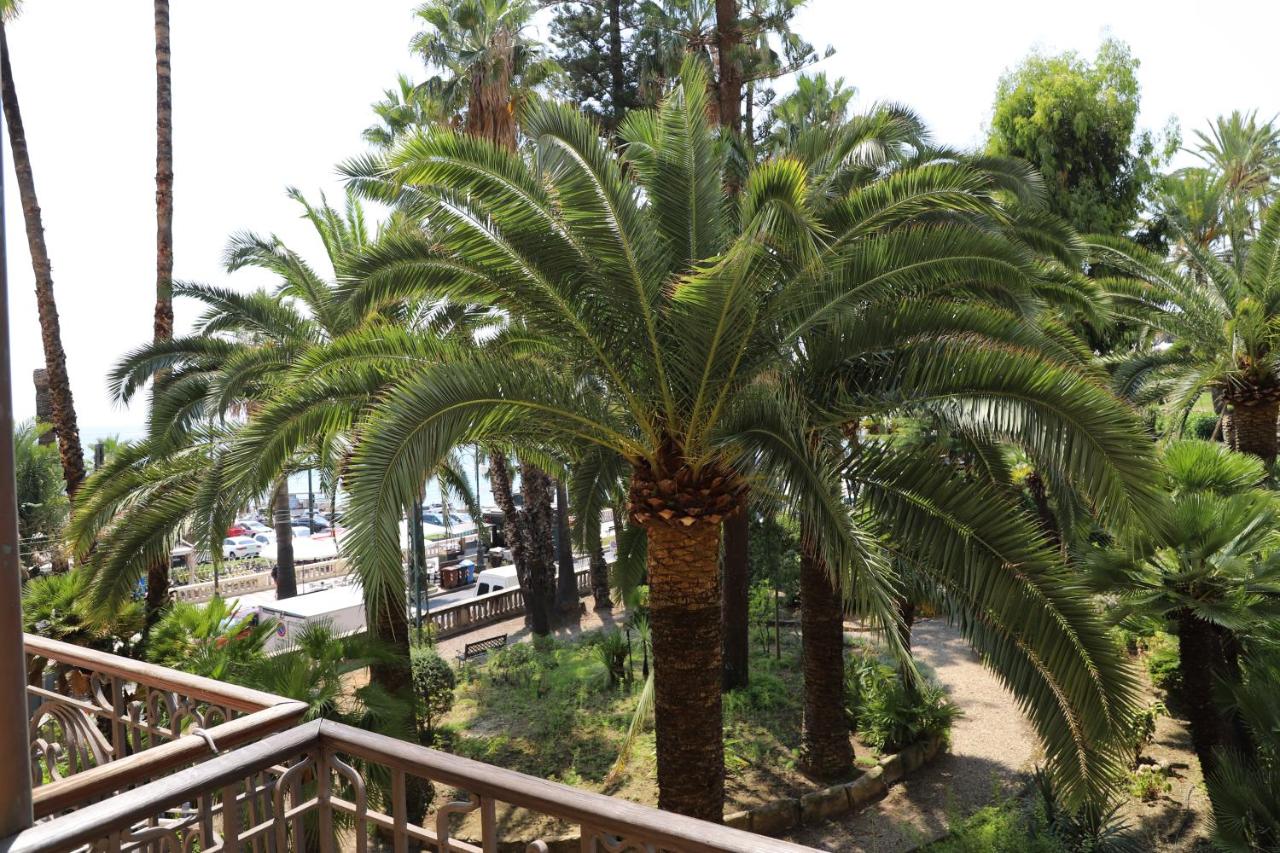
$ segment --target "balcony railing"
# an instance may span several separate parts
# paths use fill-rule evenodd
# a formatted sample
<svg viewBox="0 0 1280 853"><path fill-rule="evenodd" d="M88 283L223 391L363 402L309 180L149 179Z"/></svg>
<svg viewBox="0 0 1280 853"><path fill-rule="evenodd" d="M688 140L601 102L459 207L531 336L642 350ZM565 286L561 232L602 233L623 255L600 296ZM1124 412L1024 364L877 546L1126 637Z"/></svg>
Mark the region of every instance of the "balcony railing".
<svg viewBox="0 0 1280 853"><path fill-rule="evenodd" d="M426 615L427 622L434 626L436 638L442 639L489 624L524 614L524 591L519 587L474 597L428 611ZM580 597L590 593L590 573L587 568L576 571L577 590Z"/></svg>
<svg viewBox="0 0 1280 853"><path fill-rule="evenodd" d="M297 724L305 713L305 705L282 697L28 634L23 639L28 662L31 755L34 812L37 818L57 813L231 748L254 741Z"/></svg>
<svg viewBox="0 0 1280 853"><path fill-rule="evenodd" d="M33 755L38 765L37 825L0 842L5 851L248 851L270 853L305 849L357 851L423 849L491 853L501 850L546 851L571 847L585 851L794 851L806 848L561 785L328 721L297 724L303 706L277 697L36 637L27 637L27 655L47 661L53 687L31 687Z"/></svg>

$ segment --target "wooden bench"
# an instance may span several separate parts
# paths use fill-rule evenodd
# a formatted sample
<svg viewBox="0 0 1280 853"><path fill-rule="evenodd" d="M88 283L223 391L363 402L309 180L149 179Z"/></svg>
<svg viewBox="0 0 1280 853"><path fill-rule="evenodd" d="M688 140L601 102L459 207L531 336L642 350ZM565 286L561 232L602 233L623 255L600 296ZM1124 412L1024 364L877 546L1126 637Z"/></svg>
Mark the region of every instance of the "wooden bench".
<svg viewBox="0 0 1280 853"><path fill-rule="evenodd" d="M503 648L507 645L507 635L504 634L466 644L462 653L458 655L458 660L464 662L485 656L491 651Z"/></svg>

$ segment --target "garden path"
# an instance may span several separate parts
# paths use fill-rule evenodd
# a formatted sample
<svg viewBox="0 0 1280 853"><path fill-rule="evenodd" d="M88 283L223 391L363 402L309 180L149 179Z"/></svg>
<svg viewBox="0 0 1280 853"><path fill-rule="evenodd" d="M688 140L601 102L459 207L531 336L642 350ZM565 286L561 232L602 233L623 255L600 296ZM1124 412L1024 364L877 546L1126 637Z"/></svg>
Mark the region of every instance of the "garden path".
<svg viewBox="0 0 1280 853"><path fill-rule="evenodd" d="M958 631L939 619L918 621L913 628L912 649L918 659L965 713L953 726L950 750L890 789L885 798L849 816L794 832L787 839L824 850L866 853L899 853L941 837L953 820L1012 793L1025 781L1040 753L1036 736L1012 697L982 663Z"/></svg>

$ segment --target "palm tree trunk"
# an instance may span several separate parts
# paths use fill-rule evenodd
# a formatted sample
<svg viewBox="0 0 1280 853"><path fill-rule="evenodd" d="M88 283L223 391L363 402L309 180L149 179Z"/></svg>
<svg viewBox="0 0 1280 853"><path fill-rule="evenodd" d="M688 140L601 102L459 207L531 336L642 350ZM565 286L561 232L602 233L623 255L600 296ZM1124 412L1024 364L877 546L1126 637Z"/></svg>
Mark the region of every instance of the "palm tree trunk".
<svg viewBox="0 0 1280 853"><path fill-rule="evenodd" d="M613 605L610 596L610 588L608 564L605 558L603 548L598 541L596 545L591 551L589 559L590 577L595 610L598 612L611 610Z"/></svg>
<svg viewBox="0 0 1280 853"><path fill-rule="evenodd" d="M156 184L157 234L157 265L156 298L154 317L154 340L159 341L171 340L173 333L172 284L173 274L173 179L171 74L170 53L169 0L154 0L157 97L157 161Z"/></svg>
<svg viewBox="0 0 1280 853"><path fill-rule="evenodd" d="M659 522L648 522L648 569L650 585L650 617L654 656L655 706L659 808L719 823L723 818L724 784L722 709L722 649L720 632L719 523L697 522L682 528Z"/></svg>
<svg viewBox="0 0 1280 853"><path fill-rule="evenodd" d="M720 126L726 131L740 131L740 124L743 77L738 54L742 37L739 19L738 0L716 0L715 5L717 36L718 70L717 100Z"/></svg>
<svg viewBox="0 0 1280 853"><path fill-rule="evenodd" d="M11 67L5 25L0 21L0 99L8 128L35 282L37 304L45 363L47 369L52 407L52 420L57 437L67 494L73 498L85 476L84 461L64 351L61 341L59 317L53 287L51 265L45 241L41 213L36 194L33 173Z"/></svg>
<svg viewBox="0 0 1280 853"><path fill-rule="evenodd" d="M1198 618L1189 610L1183 610L1178 614L1179 666L1182 683L1182 699L1185 704L1193 747L1199 759L1203 773L1207 776L1217 767L1215 751L1229 744L1229 721L1221 712L1215 700L1215 684L1222 662L1221 649L1213 625Z"/></svg>
<svg viewBox="0 0 1280 853"><path fill-rule="evenodd" d="M814 551L812 536L802 534L800 582L802 649L804 680L804 709L802 739L802 762L807 772L823 781L832 781L848 776L854 760L849 728L844 713L844 649L843 608L838 589L834 588L821 557Z"/></svg>
<svg viewBox="0 0 1280 853"><path fill-rule="evenodd" d="M531 629L536 636L550 634L550 616L555 602L555 564L552 526L554 522L551 506L551 478L543 471L530 463L522 463L521 468L521 484L524 522L523 526L527 581L525 588L526 606L530 613Z"/></svg>
<svg viewBox="0 0 1280 853"><path fill-rule="evenodd" d="M556 607L562 615L576 614L579 609L579 597L577 592L576 569L570 537L570 525L567 490L563 482L556 480L555 484L556 502L556 557L558 565L556 596Z"/></svg>
<svg viewBox="0 0 1280 853"><path fill-rule="evenodd" d="M287 474L277 481L273 494L273 520L276 536L277 565L276 572L277 599L291 598L297 596L297 590L292 539L292 527L289 503Z"/></svg>
<svg viewBox="0 0 1280 853"><path fill-rule="evenodd" d="M745 687L749 684L749 561L748 556L750 521L749 514L745 505L723 521L724 553L722 620L723 632L723 688L727 691Z"/></svg>
<svg viewBox="0 0 1280 853"><path fill-rule="evenodd" d="M1269 465L1275 460L1277 453L1277 416L1280 411L1280 402L1265 397L1255 403L1250 404L1238 403L1234 406L1231 415L1232 437L1232 448L1240 452L1250 453L1259 457Z"/></svg>
<svg viewBox="0 0 1280 853"><path fill-rule="evenodd" d="M609 61L611 92L610 91L611 105L608 130L612 134L616 134L626 112L625 95L625 86L626 82L622 38L621 0L609 0Z"/></svg>
<svg viewBox="0 0 1280 853"><path fill-rule="evenodd" d="M1042 532L1055 550L1062 550L1062 540L1057 519L1048 500L1046 487L1043 479L1037 471L1033 470L1026 476L1026 482Z"/></svg>

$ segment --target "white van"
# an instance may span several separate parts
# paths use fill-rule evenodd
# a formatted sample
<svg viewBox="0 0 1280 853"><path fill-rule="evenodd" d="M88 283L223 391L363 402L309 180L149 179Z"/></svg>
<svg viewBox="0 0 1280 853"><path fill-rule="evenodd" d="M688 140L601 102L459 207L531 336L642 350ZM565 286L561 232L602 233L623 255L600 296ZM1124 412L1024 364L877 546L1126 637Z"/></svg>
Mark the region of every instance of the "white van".
<svg viewBox="0 0 1280 853"><path fill-rule="evenodd" d="M513 564L494 568L486 569L480 573L477 579L476 595L480 596L508 589L517 588L519 584L517 573Z"/></svg>
<svg viewBox="0 0 1280 853"><path fill-rule="evenodd" d="M268 654L289 648L296 636L306 625L321 622L329 622L336 636L344 636L365 631L366 621L362 591L356 584L338 586L260 605L258 611L261 617L276 620L275 632L264 645Z"/></svg>

